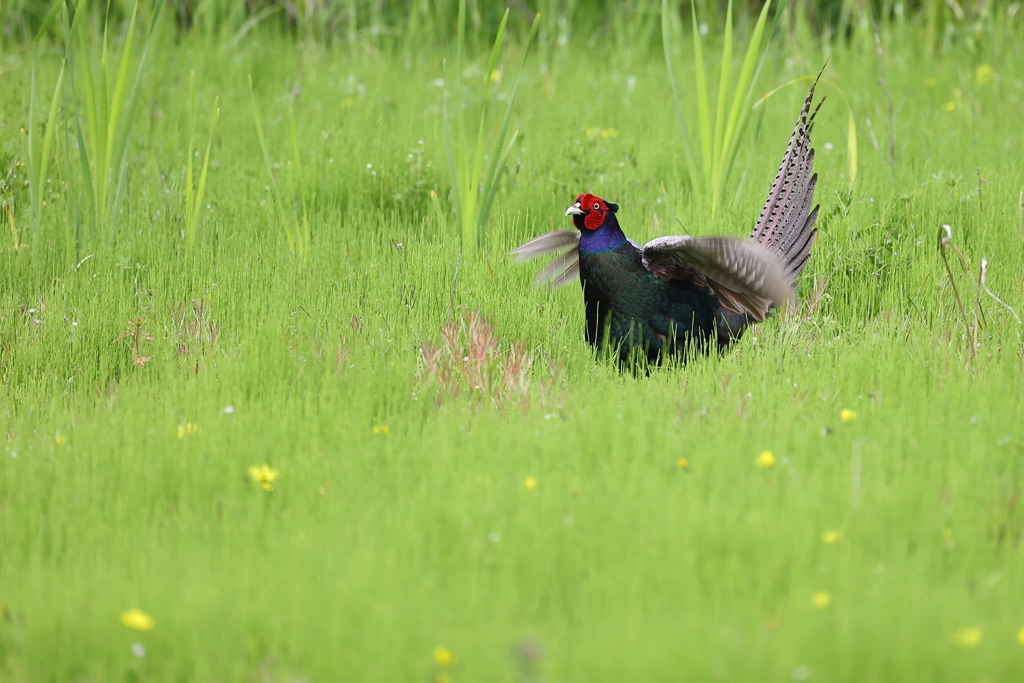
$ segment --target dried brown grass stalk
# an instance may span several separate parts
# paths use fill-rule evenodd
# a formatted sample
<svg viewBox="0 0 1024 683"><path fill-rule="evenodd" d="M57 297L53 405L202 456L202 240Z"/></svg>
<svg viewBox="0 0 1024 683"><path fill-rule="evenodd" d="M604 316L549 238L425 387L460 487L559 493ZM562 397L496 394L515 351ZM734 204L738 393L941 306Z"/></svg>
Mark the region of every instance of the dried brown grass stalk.
<svg viewBox="0 0 1024 683"><path fill-rule="evenodd" d="M128 321L128 328L122 331L119 336L110 342L112 346L122 342L132 351L132 363L137 368L143 368L148 361L152 360L153 355L145 356L142 348L144 343L155 341L144 328L148 321L141 316Z"/></svg>
<svg viewBox="0 0 1024 683"><path fill-rule="evenodd" d="M496 335L492 322L479 311L465 311L461 320L451 318L440 327L442 340L439 345L425 343L420 346L421 365L420 382L426 385L433 385L437 388L436 398L438 402L446 398L471 397L481 400L490 400L495 406L514 399L525 409L529 408L531 395L531 371L536 355L525 343L517 342L507 343ZM550 377L536 385L542 396L546 395L557 377L557 369L549 361Z"/></svg>
<svg viewBox="0 0 1024 683"><path fill-rule="evenodd" d="M952 233L950 225L942 225L938 234L938 247L957 304L968 345L968 355L966 363L969 367L971 360L976 360L980 329L987 323L982 306L982 292L1007 309L1020 324L1021 320L1016 311L993 293L986 284L989 262L982 258L976 283L976 293L970 323L947 255L947 250L952 250L958 257L962 270L966 274L969 270L965 255L952 243Z"/></svg>
<svg viewBox="0 0 1024 683"><path fill-rule="evenodd" d="M202 299L194 299L189 303L181 302L172 309L170 314L178 342L179 353L186 356L190 354L190 346L198 346L215 345L219 336L220 326L219 321L212 318L211 307Z"/></svg>

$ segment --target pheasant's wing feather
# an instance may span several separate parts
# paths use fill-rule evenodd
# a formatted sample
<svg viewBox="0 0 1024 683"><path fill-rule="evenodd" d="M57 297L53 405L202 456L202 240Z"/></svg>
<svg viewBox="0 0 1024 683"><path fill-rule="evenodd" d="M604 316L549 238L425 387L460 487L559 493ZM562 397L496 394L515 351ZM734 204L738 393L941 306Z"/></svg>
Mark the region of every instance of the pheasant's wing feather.
<svg viewBox="0 0 1024 683"><path fill-rule="evenodd" d="M723 237L666 236L653 240L644 246L642 256L644 265L653 275L665 281L673 280L696 281L695 275L702 279L718 297L720 305L728 312L736 314L747 313L757 321L764 320L771 305L781 305L793 296L792 288L786 277L783 264L776 255L754 241Z"/></svg>
<svg viewBox="0 0 1024 683"><path fill-rule="evenodd" d="M539 286L547 284L554 288L558 288L574 280L579 274L579 259L577 247L572 247L548 264L535 278L535 284Z"/></svg>
<svg viewBox="0 0 1024 683"><path fill-rule="evenodd" d="M539 273L535 280L538 285L548 284L555 289L574 281L579 275L579 258L578 254L579 234L577 230L558 230L541 235L511 251L516 257L513 262L518 263L562 251L556 258Z"/></svg>
<svg viewBox="0 0 1024 683"><path fill-rule="evenodd" d="M811 111L817 78L804 103L778 171L758 220L751 234L751 240L774 252L783 264L786 280L794 285L807 260L816 232L814 225L817 217L818 207L811 208L817 177L812 171L815 151L810 147L810 137L815 117L824 99Z"/></svg>
<svg viewBox="0 0 1024 683"><path fill-rule="evenodd" d="M519 263L552 253L559 252L571 246L577 247L580 239L578 230L557 230L539 236L509 252L516 256L513 263Z"/></svg>
<svg viewBox="0 0 1024 683"><path fill-rule="evenodd" d="M573 258L570 265L550 282L550 286L555 289L559 288L574 281L580 277L580 268L577 250L572 251ZM539 275L537 281L540 282Z"/></svg>

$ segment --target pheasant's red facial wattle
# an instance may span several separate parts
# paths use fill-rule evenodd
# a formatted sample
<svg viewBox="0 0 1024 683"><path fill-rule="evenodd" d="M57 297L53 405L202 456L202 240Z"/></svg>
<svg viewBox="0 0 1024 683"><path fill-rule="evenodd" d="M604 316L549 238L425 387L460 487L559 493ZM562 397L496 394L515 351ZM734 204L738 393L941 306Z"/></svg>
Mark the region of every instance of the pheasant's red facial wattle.
<svg viewBox="0 0 1024 683"><path fill-rule="evenodd" d="M577 202L581 210L585 212L583 224L588 230L597 230L604 222L606 213L609 207L605 201L593 195L587 194L583 194L578 197Z"/></svg>
<svg viewBox="0 0 1024 683"><path fill-rule="evenodd" d="M585 227L590 230L596 230L601 226L604 220L604 215L595 211L591 211L585 216L584 223Z"/></svg>

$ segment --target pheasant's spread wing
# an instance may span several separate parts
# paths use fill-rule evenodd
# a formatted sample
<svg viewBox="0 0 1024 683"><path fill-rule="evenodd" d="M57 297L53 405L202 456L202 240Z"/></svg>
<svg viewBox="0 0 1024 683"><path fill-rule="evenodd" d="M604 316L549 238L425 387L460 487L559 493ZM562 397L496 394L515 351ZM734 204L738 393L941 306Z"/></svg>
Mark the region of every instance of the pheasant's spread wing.
<svg viewBox="0 0 1024 683"><path fill-rule="evenodd" d="M644 246L642 256L645 267L654 275L663 281L676 280L690 281L709 286L725 310L735 314L749 313L757 322L764 320L772 304L781 305L794 294L785 276L783 265L775 255L754 241L722 237L667 236L653 240Z"/></svg>
<svg viewBox="0 0 1024 683"><path fill-rule="evenodd" d="M542 270L535 279L536 284L548 284L555 289L575 280L579 275L579 263L578 248L580 236L578 230L558 230L541 235L511 251L516 257L513 262L519 263L546 255L561 252L558 257Z"/></svg>
<svg viewBox="0 0 1024 683"><path fill-rule="evenodd" d="M775 253L782 262L786 281L794 285L807 261L816 232L814 225L817 217L818 205L811 209L818 174L812 174L814 151L810 146L810 138L815 116L824 99L810 112L817 79L805 100L779 169L759 218L751 234L751 239Z"/></svg>

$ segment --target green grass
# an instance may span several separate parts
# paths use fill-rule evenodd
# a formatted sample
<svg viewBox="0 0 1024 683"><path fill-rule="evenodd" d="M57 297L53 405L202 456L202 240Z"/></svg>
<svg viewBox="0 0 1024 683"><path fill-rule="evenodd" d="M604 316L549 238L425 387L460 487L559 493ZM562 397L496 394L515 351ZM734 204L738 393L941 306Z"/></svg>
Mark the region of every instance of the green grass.
<svg viewBox="0 0 1024 683"><path fill-rule="evenodd" d="M988 287L1024 313L1024 241L1020 236L1024 86L1020 39L989 35L976 56L959 47L926 64L914 29L886 34L886 65L896 112L896 164L889 163L887 117L874 52L833 45L826 77L843 88L862 128L858 179L848 207L847 109L838 98L826 101L815 128L821 232L801 291L802 315L756 327L731 353L635 377L595 361L583 338L583 307L576 287L553 292L531 288L534 267L511 267L505 252L532 236L567 224L562 211L584 190L620 203L623 227L637 241L680 232L746 234L760 209L805 92L791 87L768 100L757 137L742 140L737 163L750 170L715 214L691 198L665 62L656 47L623 63L598 44L574 43L551 62L527 61L511 124L522 132L501 182L484 243L459 269L452 312L481 309L505 343L524 342L535 352L528 399L439 391L421 363L420 345L441 343L460 241L453 221L439 221L429 194L449 192L439 79L443 52L413 50L380 56L284 41L259 32L232 51L195 39L176 44L156 30L128 148L130 170L116 238L72 239L83 187L67 107L62 104L36 230L20 178L31 74L30 53L9 52L0 75L0 152L23 246L0 251L0 604L0 678L7 681L433 680L438 645L455 652L450 681L531 680L528 662L512 652L524 638L540 642L542 680L912 681L1017 680L1024 671L1024 550L1024 442L1021 326L984 294L985 321L973 360L935 237L947 223L973 274L950 262L968 314L974 309L976 268L989 258ZM305 257L293 255L275 208L298 197L275 201L253 119L252 96L259 109L273 174L306 199L311 241ZM209 135L204 112L218 97L221 111L191 248L186 238L187 154ZM823 51L774 40L760 79L765 90L821 68ZM60 69L59 53L39 50L36 86L52 94ZM138 317L146 318L142 368L117 335ZM248 467L267 463L281 474L270 493L248 480ZM119 614L136 607L156 619L152 632L126 630ZM954 645L957 629L977 627L983 637L974 649ZM508 48L499 66L512 74L522 61L522 45ZM805 310L816 280L830 283L812 312ZM199 130L191 125L190 71L194 71ZM990 62L997 78L979 84L974 66ZM773 469L754 465L765 448L776 454ZM819 590L833 596L826 610L811 605ZM838 546L821 540L833 528L843 530ZM467 57L483 73L488 53ZM980 211L976 168L985 179Z"/></svg>

